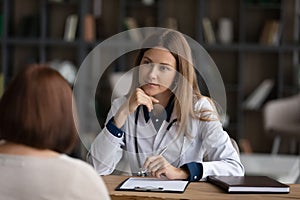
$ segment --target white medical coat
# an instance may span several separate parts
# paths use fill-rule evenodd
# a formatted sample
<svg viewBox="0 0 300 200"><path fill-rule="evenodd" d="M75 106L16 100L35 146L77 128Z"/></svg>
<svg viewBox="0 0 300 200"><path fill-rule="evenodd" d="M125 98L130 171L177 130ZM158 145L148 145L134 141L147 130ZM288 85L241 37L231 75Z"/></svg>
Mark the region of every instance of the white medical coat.
<svg viewBox="0 0 300 200"><path fill-rule="evenodd" d="M184 134L177 135L178 123L173 123L168 131L166 130L168 126L176 117L173 111L169 122L164 121L157 132L151 120L146 121L144 116L143 109L139 109L137 126L135 123L136 116L135 112L129 115L124 125L121 129L124 133L120 138L115 136L105 127L98 135L91 145L91 153L94 167L100 175L106 175L111 174L117 171L129 175L137 173L143 165L147 157L158 154L165 146L168 146L166 151L162 156L175 167L179 167L187 163L194 162L202 163L203 169L202 179L210 175L231 175L240 176L244 175L244 168L240 160L238 153L232 144L229 135L223 129L222 125L219 120L207 121L202 121L198 119L191 118L188 125L191 137ZM205 98L198 99L193 107L197 110L213 110L209 101ZM110 110L106 122L112 118L126 99L122 97L114 101ZM138 152L136 149L135 133L137 136Z"/></svg>

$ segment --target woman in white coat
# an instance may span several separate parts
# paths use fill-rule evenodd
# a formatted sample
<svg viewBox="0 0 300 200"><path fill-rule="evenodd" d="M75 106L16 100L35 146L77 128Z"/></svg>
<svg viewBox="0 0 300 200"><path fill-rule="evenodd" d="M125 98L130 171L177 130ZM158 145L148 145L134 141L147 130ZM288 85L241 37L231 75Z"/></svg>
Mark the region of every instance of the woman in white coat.
<svg viewBox="0 0 300 200"><path fill-rule="evenodd" d="M164 177L171 179L187 179L191 181L197 181L210 175L244 175L244 169L240 161L239 156L232 144L228 135L223 129L212 101L207 97L202 96L198 86L195 70L193 66L191 50L183 35L176 31L166 30L156 32L145 40L137 56L133 77L131 88L128 95L117 99L113 102L104 128L95 139L91 147L91 152L93 164L98 173L102 175L111 174L117 171L134 175L146 172L149 176Z"/></svg>

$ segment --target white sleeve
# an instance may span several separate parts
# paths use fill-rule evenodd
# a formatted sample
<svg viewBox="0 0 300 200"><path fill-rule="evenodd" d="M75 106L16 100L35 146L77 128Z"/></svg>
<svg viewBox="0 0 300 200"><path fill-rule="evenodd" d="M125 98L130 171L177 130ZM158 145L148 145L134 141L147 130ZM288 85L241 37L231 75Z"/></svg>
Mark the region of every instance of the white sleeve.
<svg viewBox="0 0 300 200"><path fill-rule="evenodd" d="M115 169L122 157L123 151L122 147L124 144L123 140L124 136L124 135L120 138L116 137L108 131L106 127L103 127L105 128L101 131L93 142L91 146L90 152L91 154L93 165L95 169L98 173L100 175L107 175L112 173ZM110 111L107 117L106 123L112 118L118 109L120 107L121 103L120 101L115 101L112 106Z"/></svg>
<svg viewBox="0 0 300 200"><path fill-rule="evenodd" d="M244 168L240 160L238 153L233 146L227 132L224 131L220 122L206 122L206 130L203 131L208 132L203 139L203 146L204 144L207 151L207 161L202 163L203 167L203 179L210 175L219 175L230 176L228 175L237 176L244 176Z"/></svg>
<svg viewBox="0 0 300 200"><path fill-rule="evenodd" d="M223 130L222 123L218 120L213 120L217 118L213 112L211 115L212 121L202 122L201 130L203 134L201 139L206 150L207 155L207 161L202 162L203 168L203 179L210 175L223 175L227 176L229 175L240 176L244 176L244 168L240 160L238 152L235 149L227 132ZM203 100L201 103L200 107L205 110L213 110L213 108L208 100Z"/></svg>

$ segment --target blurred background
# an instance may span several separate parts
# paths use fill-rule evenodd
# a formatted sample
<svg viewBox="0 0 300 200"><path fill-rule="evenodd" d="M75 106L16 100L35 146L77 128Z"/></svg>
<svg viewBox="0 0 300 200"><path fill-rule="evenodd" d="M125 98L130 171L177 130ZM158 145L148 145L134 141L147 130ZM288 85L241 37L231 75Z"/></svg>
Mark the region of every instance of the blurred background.
<svg viewBox="0 0 300 200"><path fill-rule="evenodd" d="M275 161L270 161L270 166L277 162L279 157L287 157L288 161L280 161L279 165L285 162L284 166L295 166L294 177L299 176L300 132L300 100L299 96L300 86L300 66L299 62L300 48L299 35L300 23L300 0L183 0L25 0L0 0L0 31L1 41L0 60L1 64L0 73L0 96L18 70L27 64L38 62L48 63L55 68L73 85L76 72L88 53L103 40L118 33L129 29L148 26L163 27L175 29L191 37L197 41L205 48L216 64L222 76L225 86L227 98L227 110L224 123L224 128L237 142L245 163L262 162L269 155L277 155ZM134 58L135 52L131 52L118 59L109 66L99 82L95 105L99 122L102 126L109 108L115 83L132 65L128 62ZM139 41L143 37L143 33L128 36L128 41L125 45ZM85 152L79 143L78 149L74 151L74 156L85 159ZM83 127L84 131L90 132L89 127ZM207 95L207 90L203 87L203 93Z"/></svg>

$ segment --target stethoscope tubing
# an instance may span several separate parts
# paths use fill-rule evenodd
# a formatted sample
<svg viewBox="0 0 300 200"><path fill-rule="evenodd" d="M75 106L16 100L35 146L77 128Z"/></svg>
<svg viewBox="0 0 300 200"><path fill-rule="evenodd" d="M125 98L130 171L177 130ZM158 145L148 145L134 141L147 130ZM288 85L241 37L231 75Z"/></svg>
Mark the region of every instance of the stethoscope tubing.
<svg viewBox="0 0 300 200"><path fill-rule="evenodd" d="M135 129L134 134L135 132L134 139L135 150L136 154L139 167L140 166L142 166L141 163L140 156L139 158L138 142L137 130L138 122L138 117L141 106L139 106L136 111L135 116ZM169 131L173 124L177 122L177 118L175 119L173 119L169 124L166 129L166 134Z"/></svg>

